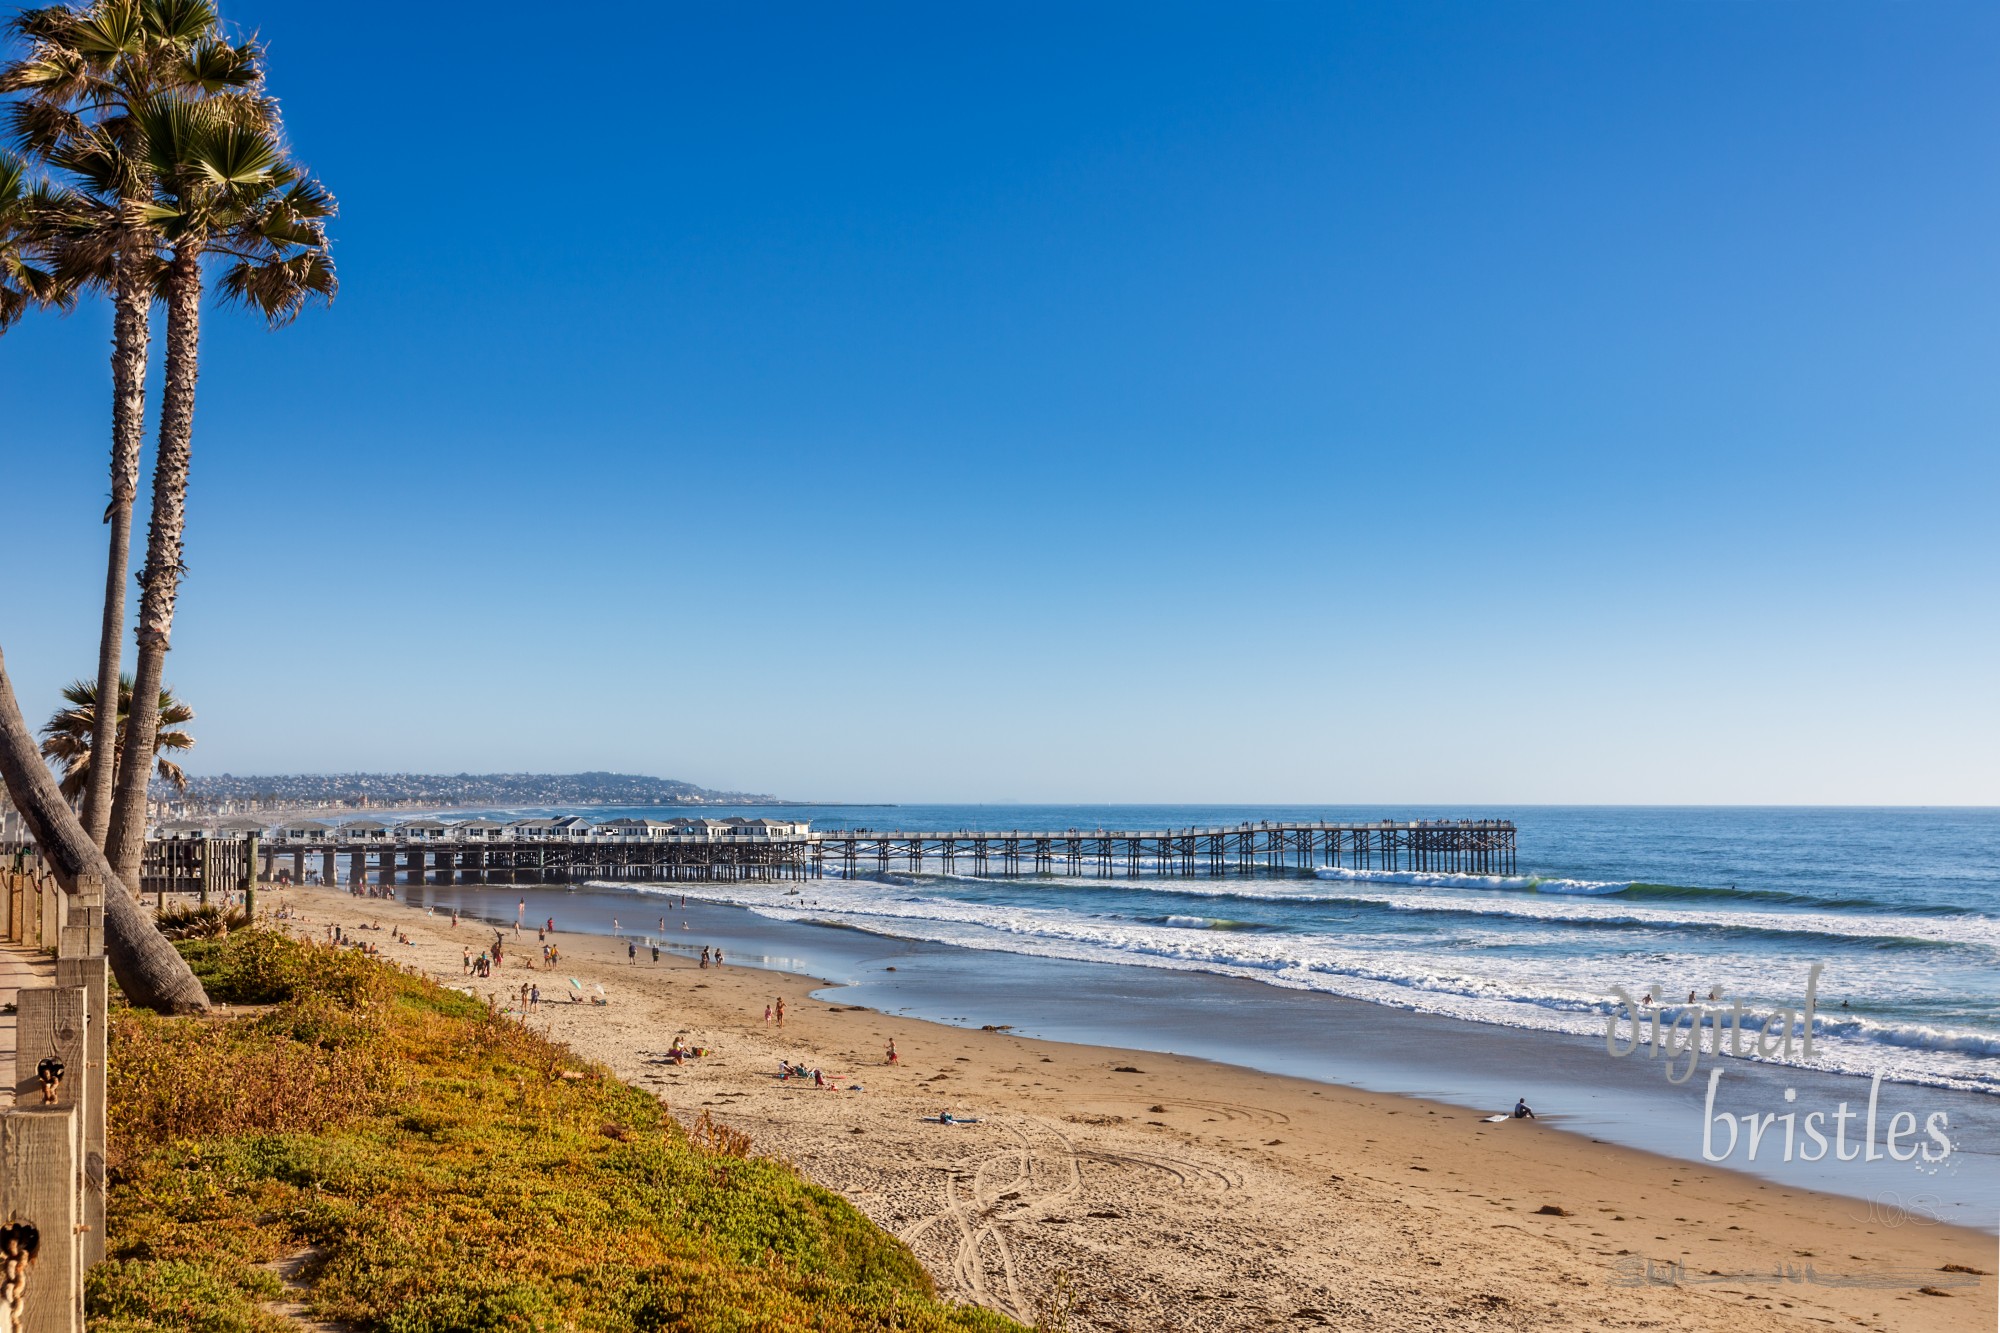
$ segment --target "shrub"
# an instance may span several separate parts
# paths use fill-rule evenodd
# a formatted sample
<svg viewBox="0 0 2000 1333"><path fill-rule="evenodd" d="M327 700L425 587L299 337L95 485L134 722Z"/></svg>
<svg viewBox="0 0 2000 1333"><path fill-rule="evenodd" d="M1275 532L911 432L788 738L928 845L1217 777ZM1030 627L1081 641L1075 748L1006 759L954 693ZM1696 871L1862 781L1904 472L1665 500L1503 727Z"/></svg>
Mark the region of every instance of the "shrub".
<svg viewBox="0 0 2000 1333"><path fill-rule="evenodd" d="M240 909L228 909L214 905L179 905L156 913L156 925L163 935L170 940L218 939L234 931L246 928L251 924L249 913Z"/></svg>

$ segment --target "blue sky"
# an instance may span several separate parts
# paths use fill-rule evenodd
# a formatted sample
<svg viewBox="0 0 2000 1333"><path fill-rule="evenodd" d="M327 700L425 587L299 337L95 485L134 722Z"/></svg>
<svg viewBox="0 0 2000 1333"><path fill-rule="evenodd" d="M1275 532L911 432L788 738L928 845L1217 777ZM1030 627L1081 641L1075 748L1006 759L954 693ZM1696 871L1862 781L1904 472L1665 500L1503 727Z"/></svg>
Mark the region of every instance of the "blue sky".
<svg viewBox="0 0 2000 1333"><path fill-rule="evenodd" d="M256 2L225 10L266 37L294 145L339 196L340 299L278 335L220 309L206 325L187 579L168 677L200 711L196 771L625 769L808 798L927 799L2000 803L2000 532L1999 183L1991 5L1691 3L897 7L602 5L563 18L529 7ZM31 707L94 661L108 404L102 308L0 339L1 647Z"/></svg>

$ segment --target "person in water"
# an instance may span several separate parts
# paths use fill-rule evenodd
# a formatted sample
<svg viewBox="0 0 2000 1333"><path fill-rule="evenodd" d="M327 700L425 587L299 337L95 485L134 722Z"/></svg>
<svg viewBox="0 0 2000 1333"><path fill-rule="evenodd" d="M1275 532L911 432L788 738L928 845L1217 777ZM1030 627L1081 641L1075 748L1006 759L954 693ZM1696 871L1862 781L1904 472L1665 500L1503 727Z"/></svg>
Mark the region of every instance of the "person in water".
<svg viewBox="0 0 2000 1333"><path fill-rule="evenodd" d="M1512 1113L1512 1117L1517 1119L1524 1118L1532 1119L1537 1118L1534 1112L1526 1103L1524 1098L1519 1098Z"/></svg>

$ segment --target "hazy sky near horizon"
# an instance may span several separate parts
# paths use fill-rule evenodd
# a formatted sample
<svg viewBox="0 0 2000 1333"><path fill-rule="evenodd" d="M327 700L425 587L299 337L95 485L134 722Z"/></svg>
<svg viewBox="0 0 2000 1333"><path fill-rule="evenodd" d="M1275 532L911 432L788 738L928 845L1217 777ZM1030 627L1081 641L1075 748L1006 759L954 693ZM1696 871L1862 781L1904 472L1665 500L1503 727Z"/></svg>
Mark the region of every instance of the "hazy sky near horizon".
<svg viewBox="0 0 2000 1333"><path fill-rule="evenodd" d="M188 566L168 679L199 711L192 771L621 769L802 798L918 800L2000 803L2000 271L1999 10L1986 3L1554 3L1007 6L602 5L563 16L522 6L225 0L228 17L263 34L295 147L338 195L339 301L280 334L213 308L205 325ZM0 647L31 712L93 666L103 569L108 313L95 303L0 338Z"/></svg>

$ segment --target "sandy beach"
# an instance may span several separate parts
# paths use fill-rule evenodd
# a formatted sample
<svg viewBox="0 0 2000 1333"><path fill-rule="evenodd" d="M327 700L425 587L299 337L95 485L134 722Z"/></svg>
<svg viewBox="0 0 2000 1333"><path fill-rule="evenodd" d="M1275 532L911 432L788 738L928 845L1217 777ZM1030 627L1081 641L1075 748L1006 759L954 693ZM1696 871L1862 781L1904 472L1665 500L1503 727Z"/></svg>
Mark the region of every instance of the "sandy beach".
<svg viewBox="0 0 2000 1333"><path fill-rule="evenodd" d="M323 938L329 921L402 963L516 1010L522 982L539 983L545 1001L522 1019L662 1097L683 1122L708 1114L847 1198L913 1248L945 1293L1033 1320L1066 1309L1072 1330L1196 1330L1256 1328L1789 1330L1832 1326L1890 1330L1989 1330L1996 1320L1993 1237L1604 1143L1530 1121L1489 1124L1464 1108L1292 1079L1184 1057L1050 1042L910 1020L812 997L824 984L810 977L738 966L704 968L674 954L628 962L623 944L601 936L558 933L562 967L544 971L534 929L506 937L506 966L489 979L466 978L461 957L493 942L492 927L327 888L292 888L263 896L294 932ZM677 1035L712 1052L676 1068L662 1056ZM776 1077L781 1059L822 1071L829 1088ZM606 1006L568 1002L570 976L607 994ZM978 1124L931 1123L944 1110ZM782 996L783 1027L763 1015ZM902 1063L885 1062L893 1038Z"/></svg>

